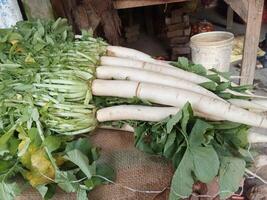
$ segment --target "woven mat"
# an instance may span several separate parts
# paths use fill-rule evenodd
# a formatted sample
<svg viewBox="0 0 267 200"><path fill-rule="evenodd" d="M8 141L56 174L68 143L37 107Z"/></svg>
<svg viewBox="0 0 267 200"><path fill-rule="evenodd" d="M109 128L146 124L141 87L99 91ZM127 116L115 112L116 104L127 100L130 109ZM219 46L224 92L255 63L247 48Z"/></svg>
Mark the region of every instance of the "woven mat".
<svg viewBox="0 0 267 200"><path fill-rule="evenodd" d="M158 156L152 156L138 151L134 146L134 141L133 134L128 132L101 129L97 131L90 136L90 139L95 146L101 147L101 156L99 162L105 162L112 166L116 171L116 184L111 184L100 186L91 191L88 199L93 200L166 200L169 192L168 189L159 194L150 194L130 191L130 190L123 187L129 187L133 189L145 191L160 191L169 186L170 184L173 173L171 163ZM15 200L40 200L42 199L38 193L34 189L30 188L23 193ZM76 200L75 194L66 194L59 189L53 199L54 200Z"/></svg>

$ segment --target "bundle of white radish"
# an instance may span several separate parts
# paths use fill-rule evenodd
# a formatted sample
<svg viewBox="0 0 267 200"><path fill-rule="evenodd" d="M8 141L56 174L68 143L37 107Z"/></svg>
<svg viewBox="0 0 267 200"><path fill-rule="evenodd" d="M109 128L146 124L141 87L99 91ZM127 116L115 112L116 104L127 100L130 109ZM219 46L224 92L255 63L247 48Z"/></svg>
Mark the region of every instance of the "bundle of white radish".
<svg viewBox="0 0 267 200"><path fill-rule="evenodd" d="M118 97L123 98L132 98L136 97L143 100L151 102L154 106L134 105L117 105L100 109L97 112L97 118L99 122L113 121L109 124L127 131L134 131L136 139L136 147L144 151L160 154L172 160L177 168L172 181L172 185L170 195L171 200L177 199L188 196L191 192L190 184L194 183L193 178L187 178L188 174L194 173L196 179L206 183L212 180L215 176L219 176L220 194L221 198L229 197L232 193L238 189L240 181L245 171L245 162L227 153L228 148L232 148L242 149L248 144L244 141L249 141L250 143L265 142L267 137L263 134L253 132L246 136L244 135L248 128L229 123L219 122L225 120L262 128L267 128L267 119L263 112L267 110L263 103L266 97L254 95L245 88L241 92L233 90L236 85L214 72L208 72L208 73L219 77L219 82L214 82L206 77L171 66L170 64L154 60L149 56L134 50L130 50L120 47L108 47L108 56L101 56L101 65L96 70L96 75L97 79L92 82L92 93L96 96ZM194 114L209 121L219 121L214 123L209 122L214 125L215 137L222 134L231 135L229 139L223 138L228 146L217 149L218 146L223 145L219 143L213 147L214 149L206 149L201 152L203 147L197 147L199 152L197 153L192 146L197 144L190 144L194 134L208 134L202 132L204 126L207 131L209 127L200 125L196 121L191 131L182 160L177 161L174 154L165 153L172 147L175 140L170 134L174 131L168 127L176 126L181 134L186 138L188 129L183 127L184 120L189 120L190 110L183 107L188 101L194 110ZM223 87L219 92L227 93L235 97L223 99L213 89L213 92L206 89L205 84L211 82L215 87L219 87L221 82L229 82L229 87ZM216 157L211 154L215 149L220 156L220 163L217 168L212 166L216 166ZM152 134L155 139L149 144L144 142L146 137L151 137ZM162 137L166 137L164 149L161 149L161 143ZM228 177L231 173L232 179L227 181L224 177ZM114 121L127 121L122 124L118 123L114 123ZM201 168L206 168L211 171L214 170L213 174ZM136 123L131 121L143 121L146 123ZM242 134L244 138L239 138L238 134ZM162 127L165 122L167 130ZM179 107L184 109L178 113ZM238 165L239 173L235 172ZM194 168L189 164L194 162ZM248 150L246 155L251 156ZM201 136L198 136L198 140L201 140ZM221 173L227 167L227 171ZM227 184L234 186L229 188ZM181 126L176 124L181 122ZM220 154L221 149L224 153ZM175 116L170 118L167 116ZM234 142L237 139L238 143ZM196 158L201 158L201 161Z"/></svg>
<svg viewBox="0 0 267 200"><path fill-rule="evenodd" d="M123 128L135 132L135 146L145 152L161 155L173 161L176 170L172 183L170 200L174 200L190 195L192 191L192 185L196 181L207 183L217 176L220 180L221 198L227 197L236 190L239 184L229 184L230 179L222 177L233 176L235 166L240 166L240 173L236 174L236 179L240 180L244 174L246 162L251 161L247 150L249 142L266 141L267 136L263 134L249 134L248 129L252 126L263 128L267 128L267 118L263 113L267 108L265 104L265 97L254 95L244 87L236 86L215 71L204 71L201 66L195 65L182 58L176 63L158 61L139 51L122 47L108 46L104 41L90 37L87 32L77 40L70 36L64 40L64 36L69 29L60 29L60 35L53 31L55 24L43 32L46 26L39 30L41 26L39 21L36 25L38 32L38 40L33 35L31 41L22 38L28 36L25 30L26 24L19 32L23 37L18 38L16 34L3 41L4 45L0 65L0 91L2 95L0 99L0 145L9 140L15 132L21 134L21 127L27 131L18 139L25 147L25 153L29 145L24 145L24 139L32 137L27 135L30 131L33 123L37 123L36 128L43 139L42 144L46 146L45 139L47 135L66 135L71 136L89 132L99 127ZM223 172L229 162L234 164L229 166L228 171ZM17 50L13 55L13 47ZM51 151L46 153L52 157ZM53 41L46 39L53 37Z"/></svg>
<svg viewBox="0 0 267 200"><path fill-rule="evenodd" d="M265 116L248 111L244 109L253 109L259 111L264 111L267 109L253 101L241 99L229 99L228 102L210 91L197 84L213 81L205 77L189 72L183 70L160 61L156 61L149 56L141 52L135 50L119 47L107 46L108 55L117 56L115 57L101 56L101 64L96 71L96 79L108 79L111 81L101 81L95 80L92 85L92 91L95 96L117 96L123 98L131 98L136 97L147 100L157 104L180 107L187 102L191 103L194 110L212 116L226 120L242 123L253 126L267 128L267 120ZM244 93L234 92L235 95L247 96L251 98L267 98L259 96ZM126 80L124 81L114 81L116 80ZM227 88L225 92L230 91Z"/></svg>

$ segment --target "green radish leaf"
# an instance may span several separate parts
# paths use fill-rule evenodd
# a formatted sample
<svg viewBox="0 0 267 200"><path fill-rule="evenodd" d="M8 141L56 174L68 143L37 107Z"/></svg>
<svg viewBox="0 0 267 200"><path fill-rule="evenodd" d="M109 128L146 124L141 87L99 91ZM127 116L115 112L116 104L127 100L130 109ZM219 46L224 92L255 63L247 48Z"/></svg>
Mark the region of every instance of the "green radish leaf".
<svg viewBox="0 0 267 200"><path fill-rule="evenodd" d="M13 166L14 162L11 160L0 160L0 173L4 172L8 170Z"/></svg>
<svg viewBox="0 0 267 200"><path fill-rule="evenodd" d="M220 82L220 77L216 74L210 74L206 75L207 78L213 81L214 81L214 82L219 84Z"/></svg>
<svg viewBox="0 0 267 200"><path fill-rule="evenodd" d="M181 126L182 130L186 135L187 131L187 127L189 120L193 118L193 111L191 106L190 103L187 102L183 107L182 109L182 113Z"/></svg>
<svg viewBox="0 0 267 200"><path fill-rule="evenodd" d="M177 132L173 131L169 134L168 133L168 137L164 147L163 154L165 157L170 158L173 154L174 153L176 148L177 148L177 146L175 142L176 137L176 133Z"/></svg>
<svg viewBox="0 0 267 200"><path fill-rule="evenodd" d="M92 163L92 165L89 165L89 161L88 159L80 150L74 149L74 150L67 152L67 155L63 157L69 160L79 167L81 170L88 178L89 180L92 176L92 175L96 174L96 168L95 163Z"/></svg>
<svg viewBox="0 0 267 200"><path fill-rule="evenodd" d="M201 65L200 64L196 64L190 63L188 59L185 57L179 57L177 62L172 62L171 65L172 65L179 68L183 69L183 70L198 74L199 75L205 76L207 74L207 70Z"/></svg>
<svg viewBox="0 0 267 200"><path fill-rule="evenodd" d="M20 193L20 189L18 185L16 183L12 183L0 182L0 199L7 200L14 200L16 196Z"/></svg>
<svg viewBox="0 0 267 200"><path fill-rule="evenodd" d="M198 180L199 180L204 183L208 183L214 179L218 173L220 164L218 156L216 152L213 147L209 146L207 147L190 147L190 149L189 150L192 155L194 167L194 172Z"/></svg>
<svg viewBox="0 0 267 200"><path fill-rule="evenodd" d="M15 32L11 33L8 35L8 41L11 42L15 40L21 41L22 39L23 41L23 36L18 33L13 33Z"/></svg>
<svg viewBox="0 0 267 200"><path fill-rule="evenodd" d="M206 76L207 72L207 69L201 65L199 64L195 64L191 63L190 66L192 68L191 72L195 73L202 76Z"/></svg>
<svg viewBox="0 0 267 200"><path fill-rule="evenodd" d="M219 172L219 176L220 196L223 199L230 197L233 193L237 191L240 185L240 184L245 172L245 168L246 164L245 161L239 158L229 157L222 157L221 162L221 164Z"/></svg>
<svg viewBox="0 0 267 200"><path fill-rule="evenodd" d="M87 179L84 183L88 190L91 190L97 186L102 184L105 183L111 183L105 179L111 180L111 181L115 179L115 174L114 170L110 167L104 164L100 164L102 165L97 165L97 170L96 174L98 174L90 179Z"/></svg>
<svg viewBox="0 0 267 200"><path fill-rule="evenodd" d="M178 62L181 66L185 68L189 67L189 60L185 57L178 57Z"/></svg>
<svg viewBox="0 0 267 200"><path fill-rule="evenodd" d="M172 160L173 164L175 167L176 168L178 167L182 160L185 153L187 149L186 142L182 142L178 147L174 154L173 153Z"/></svg>
<svg viewBox="0 0 267 200"><path fill-rule="evenodd" d="M180 121L182 117L182 112L184 111L180 110L182 111L177 112L175 115L171 116L166 125L167 131L167 133L171 133L172 130L175 125Z"/></svg>
<svg viewBox="0 0 267 200"><path fill-rule="evenodd" d="M84 155L89 156L91 153L91 151L93 147L89 140L85 138L78 138L80 139L67 143L66 147L65 152L68 152L76 149L83 153Z"/></svg>
<svg viewBox="0 0 267 200"><path fill-rule="evenodd" d="M221 72L217 70L214 68L213 68L209 70L219 75L228 80L230 79L230 73L228 72Z"/></svg>
<svg viewBox="0 0 267 200"><path fill-rule="evenodd" d="M221 92L217 93L218 96L222 98L227 100L228 99L233 98L233 95L229 93L224 92ZM235 96L235 98L236 98L236 97Z"/></svg>
<svg viewBox="0 0 267 200"><path fill-rule="evenodd" d="M188 197L192 192L192 185L194 184L194 180L192 176L192 172L194 167L193 164L193 159L191 153L187 150L184 155L183 158L180 163L176 170L172 179L171 188L170 193L169 200L176 200L181 198L182 197Z"/></svg>
<svg viewBox="0 0 267 200"><path fill-rule="evenodd" d="M213 128L213 126L212 126L206 122L202 120L197 119L191 131L189 138L189 142L190 146L200 146L200 145L205 143L206 138L205 137L205 133Z"/></svg>
<svg viewBox="0 0 267 200"><path fill-rule="evenodd" d="M68 193L75 192L78 190L79 186L80 185L76 182L77 180L75 176L73 171L56 171L55 181L62 190Z"/></svg>
<svg viewBox="0 0 267 200"><path fill-rule="evenodd" d="M39 134L38 135L38 131L37 128L32 128L28 131L28 135L31 141L31 143L38 147L39 146L41 145L42 141Z"/></svg>
<svg viewBox="0 0 267 200"><path fill-rule="evenodd" d="M86 190L79 188L77 192L77 200L88 200L87 194Z"/></svg>
<svg viewBox="0 0 267 200"><path fill-rule="evenodd" d="M234 129L234 130L239 127L240 127L241 124L233 122L227 121L221 121L219 122L210 122L210 124L212 124L216 130L221 130Z"/></svg>
<svg viewBox="0 0 267 200"><path fill-rule="evenodd" d="M44 141L44 145L47 147L50 152L52 152L56 150L60 147L61 143L61 138L57 136L55 136L49 135L51 136L47 136Z"/></svg>
<svg viewBox="0 0 267 200"><path fill-rule="evenodd" d="M56 185L54 182L53 184L49 184L45 186L48 188L48 189L45 195L44 200L48 200L52 198L56 192Z"/></svg>
<svg viewBox="0 0 267 200"><path fill-rule="evenodd" d="M216 89L217 92L219 92L223 91L228 88L230 87L231 83L229 82L226 82L219 84Z"/></svg>
<svg viewBox="0 0 267 200"><path fill-rule="evenodd" d="M208 90L212 91L216 91L217 86L215 82L213 82L209 81L211 82L206 82L198 84L202 87L203 87Z"/></svg>
<svg viewBox="0 0 267 200"><path fill-rule="evenodd" d="M230 89L231 89L238 92L244 92L248 90L252 90L253 89L253 85L239 85L241 86L237 85L239 86L231 86Z"/></svg>
<svg viewBox="0 0 267 200"><path fill-rule="evenodd" d="M48 187L44 185L37 185L39 186L35 187L41 195L43 199L45 198L46 194L48 191Z"/></svg>

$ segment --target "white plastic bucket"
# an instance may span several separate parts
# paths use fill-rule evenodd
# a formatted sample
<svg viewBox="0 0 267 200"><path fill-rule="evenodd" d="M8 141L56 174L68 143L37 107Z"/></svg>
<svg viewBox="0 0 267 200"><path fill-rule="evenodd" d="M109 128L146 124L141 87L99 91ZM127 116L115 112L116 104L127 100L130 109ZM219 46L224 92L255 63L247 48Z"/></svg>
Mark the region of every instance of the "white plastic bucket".
<svg viewBox="0 0 267 200"><path fill-rule="evenodd" d="M191 37L190 42L192 60L194 63L203 65L205 68L209 69L214 68L219 71L224 72L225 72L229 71L230 65L230 61L234 36L233 34L229 32L219 31L215 31L211 32L201 33Z"/></svg>

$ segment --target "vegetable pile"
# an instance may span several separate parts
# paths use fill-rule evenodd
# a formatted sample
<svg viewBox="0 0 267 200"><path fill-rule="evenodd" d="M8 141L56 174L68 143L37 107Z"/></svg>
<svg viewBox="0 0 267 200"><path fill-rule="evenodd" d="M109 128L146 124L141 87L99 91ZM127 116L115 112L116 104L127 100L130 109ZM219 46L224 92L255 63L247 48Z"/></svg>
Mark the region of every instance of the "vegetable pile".
<svg viewBox="0 0 267 200"><path fill-rule="evenodd" d="M83 134L91 131L98 127L126 128L135 133L135 146L145 152L164 156L172 161L176 170L172 180L171 190L169 199L174 200L187 197L192 193L192 185L198 181L208 183L218 176L221 198L227 198L238 189L240 181L245 174L245 170L252 162L251 154L248 150L249 142L253 142L253 138L249 136L248 129L252 126L267 128L267 120L263 112L267 111L266 97L258 96L249 91L250 86L238 86L232 83L226 75L215 70L209 71L199 65L191 63L186 58L179 58L177 62L171 63L158 61L143 53L122 47L110 46L101 39L92 37L89 33L84 31L81 36L75 38L65 19L59 19L55 22L37 21L28 21L20 22L13 28L0 30L0 176L0 199L13 199L18 193L18 187L12 178L19 173L29 184L37 189L44 199L51 199L57 185L66 192L77 192L77 200L87 199L86 192L103 183L114 178L114 171L106 165L98 164L99 149L92 146Z"/></svg>

